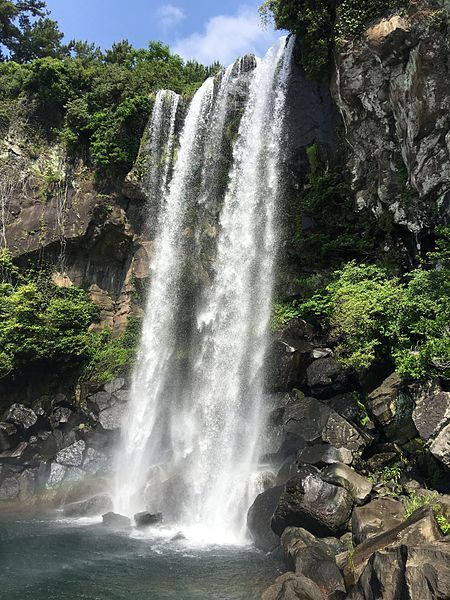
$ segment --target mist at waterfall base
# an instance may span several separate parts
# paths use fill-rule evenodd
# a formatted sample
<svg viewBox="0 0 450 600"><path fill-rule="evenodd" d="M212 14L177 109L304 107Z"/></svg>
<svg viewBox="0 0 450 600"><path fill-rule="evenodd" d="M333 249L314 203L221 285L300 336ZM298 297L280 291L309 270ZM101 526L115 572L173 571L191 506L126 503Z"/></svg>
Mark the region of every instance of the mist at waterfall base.
<svg viewBox="0 0 450 600"><path fill-rule="evenodd" d="M278 243L277 210L280 192L280 165L283 140L283 116L293 43L284 38L260 60L244 56L215 79L209 77L190 101L174 160L175 129L180 98L172 92L162 91L157 95L148 135L148 162L146 180L150 205L160 206L152 259L141 346L133 377L132 390L117 452L114 499L116 512L130 516L141 510L163 513L165 521L194 541L206 543L243 543L246 533L246 513L255 496L262 490L263 475L257 464L263 450L262 435L264 421L262 369L267 342ZM192 257L200 262L202 250L202 229L216 210L217 233L205 285L196 288L189 335L180 336L182 319L187 311L184 293L186 273ZM228 121L239 103L240 123L228 166L223 151ZM220 174L227 168L227 186L220 192ZM188 230L192 230L190 245L186 242ZM180 370L180 353L185 361Z"/></svg>

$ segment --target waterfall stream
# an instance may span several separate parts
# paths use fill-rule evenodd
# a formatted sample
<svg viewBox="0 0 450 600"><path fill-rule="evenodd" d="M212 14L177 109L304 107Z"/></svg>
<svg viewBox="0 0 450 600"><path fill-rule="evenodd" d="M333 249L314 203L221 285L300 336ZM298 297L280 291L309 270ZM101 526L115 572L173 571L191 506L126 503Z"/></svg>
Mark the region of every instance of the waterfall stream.
<svg viewBox="0 0 450 600"><path fill-rule="evenodd" d="M262 370L268 334L278 242L277 227L277 208L280 195L280 167L286 90L289 76L293 42L282 39L266 56L252 65L249 88L232 155L224 197L220 198L216 181L223 167L218 156L226 135L228 116L233 107L233 91L242 77L240 60L225 70L217 80L209 78L192 99L186 118L170 183L167 188L174 142L174 126L179 97L165 90L157 95L150 126L150 150L153 156L148 177L152 197L161 193L161 209L152 264L141 346L133 378L132 390L117 458L115 509L125 514L144 509L163 512L166 519L189 535L207 541L238 542L244 539L246 511L253 498L261 434L264 423L262 401ZM187 366L181 372L176 365L179 314L184 312L181 280L186 259L185 230L191 209L198 211L213 201L219 208L218 234L208 282L197 293Z"/></svg>

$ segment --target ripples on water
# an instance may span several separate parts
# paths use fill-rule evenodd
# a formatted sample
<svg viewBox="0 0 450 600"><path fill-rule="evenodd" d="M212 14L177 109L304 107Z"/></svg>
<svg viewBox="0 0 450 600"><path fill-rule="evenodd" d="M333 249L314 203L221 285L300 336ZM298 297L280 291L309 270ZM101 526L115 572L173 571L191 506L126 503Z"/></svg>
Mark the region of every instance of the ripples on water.
<svg viewBox="0 0 450 600"><path fill-rule="evenodd" d="M139 533L117 533L106 530L97 522L90 521L12 520L0 522L0 599L5 600L176 600L256 600L267 585L276 575L275 565L267 558L250 547L190 547L187 542L170 542L168 538L151 539Z"/></svg>

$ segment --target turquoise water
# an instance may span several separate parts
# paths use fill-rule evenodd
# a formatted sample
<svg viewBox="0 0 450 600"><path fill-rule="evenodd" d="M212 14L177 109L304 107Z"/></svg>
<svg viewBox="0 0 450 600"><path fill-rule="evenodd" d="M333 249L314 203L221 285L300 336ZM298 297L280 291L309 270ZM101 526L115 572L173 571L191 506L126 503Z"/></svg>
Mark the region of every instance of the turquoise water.
<svg viewBox="0 0 450 600"><path fill-rule="evenodd" d="M194 548L183 542L171 542L167 539L136 538L134 534L110 532L96 523L46 520L11 520L0 522L0 599L5 600L120 600L257 600L267 584L277 576L274 563L250 547L224 547Z"/></svg>

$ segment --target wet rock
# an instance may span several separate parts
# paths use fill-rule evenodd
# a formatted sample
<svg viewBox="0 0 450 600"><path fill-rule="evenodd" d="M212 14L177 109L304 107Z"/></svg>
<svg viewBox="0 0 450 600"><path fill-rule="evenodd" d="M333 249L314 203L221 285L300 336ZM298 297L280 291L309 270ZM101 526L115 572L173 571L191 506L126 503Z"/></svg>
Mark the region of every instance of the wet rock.
<svg viewBox="0 0 450 600"><path fill-rule="evenodd" d="M304 464L310 464L318 467L339 462L340 463L350 464L353 460L353 456L351 451L344 448L336 448L329 444L319 443L311 446L307 446L298 452L297 457L297 462L299 465Z"/></svg>
<svg viewBox="0 0 450 600"><path fill-rule="evenodd" d="M373 416L375 422L382 430L389 440L404 443L418 435L412 418L412 413L414 404L410 396L401 389L401 380L397 373L393 373L377 388L370 393L367 400L368 409Z"/></svg>
<svg viewBox="0 0 450 600"><path fill-rule="evenodd" d="M117 403L110 407L101 411L99 415L99 422L103 429L108 430L115 430L120 429L126 410L126 405Z"/></svg>
<svg viewBox="0 0 450 600"><path fill-rule="evenodd" d="M46 489L50 489L58 487L63 481L67 471L67 467L64 466L55 462L51 463L50 472L46 485Z"/></svg>
<svg viewBox="0 0 450 600"><path fill-rule="evenodd" d="M49 421L52 428L56 428L63 424L68 423L70 418L73 413L71 409L67 407L61 406L57 406L59 407L55 408L49 418Z"/></svg>
<svg viewBox="0 0 450 600"><path fill-rule="evenodd" d="M147 511L143 511L134 515L134 519L135 523L138 528L143 528L153 526L162 523L163 519L162 513L157 513L153 514Z"/></svg>
<svg viewBox="0 0 450 600"><path fill-rule="evenodd" d="M38 470L27 469L21 473L19 479L19 499L25 502L30 501L34 496L36 490L36 486L38 475Z"/></svg>
<svg viewBox="0 0 450 600"><path fill-rule="evenodd" d="M360 410L357 400L357 394L354 392L349 392L344 394L340 394L326 400L325 403L329 406L339 414L346 419L350 421L354 421L359 416Z"/></svg>
<svg viewBox="0 0 450 600"><path fill-rule="evenodd" d="M57 449L59 451L64 449L72 445L76 442L76 432L72 429L67 430L63 428L64 429L55 429L52 434L53 437L56 443Z"/></svg>
<svg viewBox="0 0 450 600"><path fill-rule="evenodd" d="M181 532L177 532L171 539L171 541L179 541L186 540L186 536L180 531Z"/></svg>
<svg viewBox="0 0 450 600"><path fill-rule="evenodd" d="M56 462L62 465L73 467L78 467L82 465L83 461L83 455L85 448L86 444L83 440L79 440L66 448L65 448L57 453L56 458Z"/></svg>
<svg viewBox="0 0 450 600"><path fill-rule="evenodd" d="M70 517L89 517L98 515L102 515L108 512L112 511L113 505L112 501L109 495L105 494L100 494L82 501L66 504L63 509L64 515Z"/></svg>
<svg viewBox="0 0 450 600"><path fill-rule="evenodd" d="M16 426L12 423L0 422L0 452L9 451L13 443L13 439L17 432Z"/></svg>
<svg viewBox="0 0 450 600"><path fill-rule="evenodd" d="M289 572L277 578L273 585L268 588L262 595L261 600L327 600L327 598L316 584L306 577Z"/></svg>
<svg viewBox="0 0 450 600"><path fill-rule="evenodd" d="M110 393L102 391L88 397L88 404L92 410L94 410L97 414L101 411L108 408L112 400L112 397Z"/></svg>
<svg viewBox="0 0 450 600"><path fill-rule="evenodd" d="M258 495L248 512L247 517L247 526L256 547L266 552L270 552L279 545L280 541L279 536L275 534L271 527L271 521L281 495L284 489L281 485L267 490Z"/></svg>
<svg viewBox="0 0 450 600"><path fill-rule="evenodd" d="M306 397L287 407L283 416L283 425L285 432L295 435L309 443L316 442L322 442L327 443L337 448L344 448L355 453L367 445L368 439L353 425L324 403L314 398Z"/></svg>
<svg viewBox="0 0 450 600"><path fill-rule="evenodd" d="M311 391L311 394L319 398L329 398L343 392L349 391L355 387L356 381L354 374L352 371L344 367L334 358L330 356L325 358L320 358L312 362L307 369L307 384Z"/></svg>
<svg viewBox="0 0 450 600"><path fill-rule="evenodd" d="M365 503L368 499L372 491L372 483L367 479L358 474L355 470L344 464L340 463L336 463L324 468L321 472L321 476L323 480L346 489L351 495L355 504L360 505Z"/></svg>
<svg viewBox="0 0 450 600"><path fill-rule="evenodd" d="M0 455L0 459L21 459L23 456L28 447L28 443L23 441L18 444L15 448L8 451L2 452Z"/></svg>
<svg viewBox="0 0 450 600"><path fill-rule="evenodd" d="M299 469L299 474L286 483L284 491L281 495L273 517L271 523L273 531L280 536L287 527L301 527L318 536L340 536L346 529L347 523L350 516L353 504L351 496L345 489L328 483L322 480L319 471L313 467L304 466Z"/></svg>
<svg viewBox="0 0 450 600"><path fill-rule="evenodd" d="M439 432L447 425L450 420L450 392L441 391L421 398L417 401L413 414L413 419L420 436L425 440L435 436Z"/></svg>
<svg viewBox="0 0 450 600"><path fill-rule="evenodd" d="M266 381L269 389L275 391L287 391L291 386L301 385L305 378L306 369L312 359L311 354L314 349L315 332L313 327L301 319L292 319L285 328L275 334L274 339L268 350L266 365Z"/></svg>
<svg viewBox="0 0 450 600"><path fill-rule="evenodd" d="M104 470L108 464L108 457L104 454L100 452L95 449L90 447L86 449L84 461L82 466L83 470L90 474L96 474L100 471Z"/></svg>
<svg viewBox="0 0 450 600"><path fill-rule="evenodd" d="M35 425L37 421L37 416L32 409L28 408L21 404L13 404L4 415L4 420L15 425L28 429Z"/></svg>
<svg viewBox="0 0 450 600"><path fill-rule="evenodd" d="M336 563L335 554L329 545L304 529L291 527L286 529L283 533L281 543L289 564L293 565L296 574L306 577L315 583L327 599L334 600L341 600L346 594L343 577Z"/></svg>
<svg viewBox="0 0 450 600"><path fill-rule="evenodd" d="M322 358L324 358L332 355L333 351L329 348L317 348L312 351L312 358L315 360Z"/></svg>
<svg viewBox="0 0 450 600"><path fill-rule="evenodd" d="M373 500L365 506L359 507L355 507L352 514L352 524L353 542L357 545L383 532L391 529L402 523L404 519L404 506L401 502L390 498L384 497Z"/></svg>
<svg viewBox="0 0 450 600"><path fill-rule="evenodd" d="M0 485L0 500L11 500L17 497L19 493L20 486L18 477L6 477Z"/></svg>
<svg viewBox="0 0 450 600"><path fill-rule="evenodd" d="M114 394L120 390L125 386L125 379L121 378L116 378L111 381L105 384L104 387L105 392L109 394Z"/></svg>
<svg viewBox="0 0 450 600"><path fill-rule="evenodd" d="M109 512L102 515L102 521L103 525L109 528L121 530L122 529L127 529L131 527L131 520L127 517L113 512Z"/></svg>

